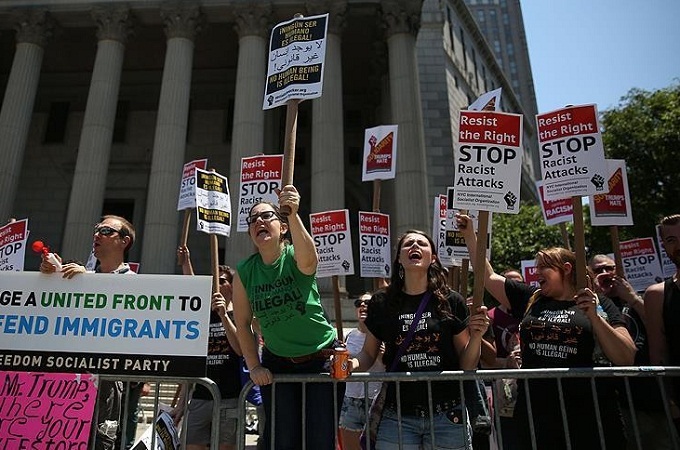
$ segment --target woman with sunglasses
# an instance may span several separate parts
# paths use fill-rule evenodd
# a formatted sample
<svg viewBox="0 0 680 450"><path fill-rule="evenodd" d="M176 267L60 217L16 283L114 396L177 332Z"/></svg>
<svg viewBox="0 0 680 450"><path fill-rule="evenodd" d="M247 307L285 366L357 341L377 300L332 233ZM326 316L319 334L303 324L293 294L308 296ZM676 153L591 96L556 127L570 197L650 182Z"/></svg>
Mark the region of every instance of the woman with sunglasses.
<svg viewBox="0 0 680 450"><path fill-rule="evenodd" d="M265 202L254 204L247 219L249 235L258 252L237 264L233 295L236 324L240 345L253 382L261 386L266 415L265 442L268 447L271 443L272 411L272 388L273 374L317 373L328 371L328 356L336 342L336 332L327 320L321 304L316 280L317 256L315 245L298 214L300 197L294 186L288 184L279 192L279 205L289 209L290 214L285 218L276 205ZM280 383L276 388L275 435L272 448L279 450L300 450L304 438L308 449L332 450L335 443L335 427L333 406L333 385L329 383L306 383L306 404L302 404L302 391L299 383ZM254 317L258 321L264 343L261 364L252 327ZM302 413L306 419L306 436L302 435ZM292 239L292 246L284 237L289 232Z"/></svg>
<svg viewBox="0 0 680 450"><path fill-rule="evenodd" d="M381 343L385 345L383 361L389 372L423 372L476 369L480 358L482 336L486 330L489 322L485 307L481 307L470 317L463 296L448 287L444 270L436 255L436 247L431 238L422 231L410 230L399 238L390 284L385 291L377 292L369 302L365 323L367 330L364 346L359 354L351 360L353 371L363 371L372 366L379 354ZM462 406L459 383L447 381L431 382L432 396L428 395L429 385L425 382L406 382L399 385L401 416L397 412L397 389L394 383L388 383L384 409L377 432L376 450L403 448L409 450L443 448L458 449L471 448L469 422ZM419 310L423 310L412 334L408 332Z"/></svg>
<svg viewBox="0 0 680 450"><path fill-rule="evenodd" d="M484 281L485 289L520 321L520 337L523 369L589 367L596 365L594 358L598 344L607 359L616 365L632 365L636 348L626 328L624 319L612 301L603 296L599 297L590 289L576 289L576 257L572 251L562 248L549 248L536 254L539 289L496 274L487 260L485 266ZM514 413L519 448L532 448L529 423L533 420L537 448L567 449L564 430L559 387L555 379L530 379L528 394L523 383L519 383L518 398ZM601 448L597 417L590 378L570 378L561 380L569 440L573 449L590 449ZM626 440L616 393L612 383L602 379L595 382L606 449L626 448ZM458 214L457 223L464 236L470 254L476 254L477 239L470 217ZM598 312L598 303L607 315L606 321ZM527 395L531 398L531 418L527 406Z"/></svg>

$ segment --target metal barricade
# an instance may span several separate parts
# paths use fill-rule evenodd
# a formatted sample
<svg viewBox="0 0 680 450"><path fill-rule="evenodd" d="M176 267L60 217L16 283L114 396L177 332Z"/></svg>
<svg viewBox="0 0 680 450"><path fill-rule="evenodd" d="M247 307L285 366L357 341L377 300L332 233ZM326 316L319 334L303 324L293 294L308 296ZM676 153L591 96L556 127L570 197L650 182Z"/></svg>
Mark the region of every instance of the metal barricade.
<svg viewBox="0 0 680 450"><path fill-rule="evenodd" d="M159 385L164 384L173 384L178 386L184 384L191 385L195 383L203 385L211 394L213 398L212 419L212 423L210 443L210 448L219 449L219 435L221 395L217 384L209 378L165 377L141 378L137 375L133 376L115 375L99 375L99 380L120 381L124 383L123 400L129 395L131 383L135 383L139 382ZM129 411L128 402L124 401L121 406L121 421L119 425L120 429L121 441L124 441L127 430L128 417L137 411ZM154 394L153 409L153 413L150 426L155 429L156 415L158 411L161 399L160 393L160 389L156 388ZM184 417L186 417L188 410L188 406L191 396L191 389L184 398ZM97 431L97 424L95 419L92 425L90 442L93 442ZM185 448L185 428L184 426L180 434L181 443L180 448ZM156 433L151 433L151 448L155 450L156 440ZM124 450L124 444L121 442L120 448ZM99 406L97 403L95 412Z"/></svg>
<svg viewBox="0 0 680 450"><path fill-rule="evenodd" d="M402 410L399 392L401 383L419 382L427 382L427 392L422 393L427 396L430 425L433 419L432 381L449 381L459 384L462 408L467 408L471 399L466 399L463 381L494 381L504 379L515 379L524 384L532 447L537 449L531 400L530 380L541 379L549 379L556 380L559 392L559 404L567 450L572 448L568 432L569 428L562 385L565 380L580 378L590 380L591 394L595 406L601 449L606 448L595 379L606 378L623 380L624 392L619 392L619 397L625 397L631 413L632 438L627 448L646 449L641 442L639 425L636 418L636 408L630 385L631 379L654 378L659 389L665 420L665 428L674 449L680 449L680 441L676 433L670 409L669 397L665 383L671 377L680 377L680 367L600 367L592 368L521 369L435 372L356 373L344 381L364 383L364 392L368 392L368 382L387 381L396 383L397 395L398 438L400 448L402 444ZM309 383L332 383L337 394L339 381L332 378L327 374L275 375L272 390L272 420L276 417L278 410L274 402L276 385L284 383L299 383L304 386ZM247 392L254 385L250 382L244 386L239 399L239 418L237 440L237 449L245 450L245 399ZM497 403L494 401L492 412L496 434L495 444L497 448L503 449L503 435ZM338 423L338 397L334 395L333 405L335 422ZM287 431L271 429L271 449L277 433ZM300 421L303 437L306 427L304 410ZM433 426L430 427L430 440L436 443ZM470 427L469 418L464 413L464 426ZM370 403L366 402L366 417L368 417ZM497 388L492 390L494 396L500 395ZM279 413L286 414L287 410L281 409ZM338 442L338 432L336 427L336 442ZM302 450L306 450L303 438ZM303 388L303 406L305 400Z"/></svg>

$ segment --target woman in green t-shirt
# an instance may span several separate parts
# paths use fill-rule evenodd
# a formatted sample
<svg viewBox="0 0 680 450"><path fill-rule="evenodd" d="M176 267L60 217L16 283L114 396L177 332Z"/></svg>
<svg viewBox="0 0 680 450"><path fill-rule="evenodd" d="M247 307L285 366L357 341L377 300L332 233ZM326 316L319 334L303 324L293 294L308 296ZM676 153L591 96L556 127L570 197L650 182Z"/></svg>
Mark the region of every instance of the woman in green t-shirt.
<svg viewBox="0 0 680 450"><path fill-rule="evenodd" d="M333 403L333 385L329 383L307 383L306 388L306 404L302 404L302 392L300 384L288 383L279 384L276 389L276 404L282 407L274 416L276 434L273 442L270 435L273 374L321 373L328 370L325 349L332 349L336 341L336 332L324 315L316 282L317 256L315 245L298 214L300 197L294 186L288 184L279 193L279 205L290 209L289 217L284 217L276 205L265 202L254 204L247 219L249 235L258 251L239 263L234 281L234 308L238 337L252 381L262 387L262 395L266 411L265 442L278 450L302 448L302 413L306 416L306 448L323 449L334 449L335 429ZM257 319L264 342L261 364L252 327L253 318ZM283 238L289 231L294 247Z"/></svg>

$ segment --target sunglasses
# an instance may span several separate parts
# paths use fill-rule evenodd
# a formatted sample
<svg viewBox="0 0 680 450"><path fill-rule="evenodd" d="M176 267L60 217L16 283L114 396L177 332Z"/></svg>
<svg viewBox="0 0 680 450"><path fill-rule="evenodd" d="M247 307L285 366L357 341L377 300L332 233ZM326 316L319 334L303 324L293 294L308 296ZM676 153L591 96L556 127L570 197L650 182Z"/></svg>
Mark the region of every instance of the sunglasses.
<svg viewBox="0 0 680 450"><path fill-rule="evenodd" d="M263 212L246 217L246 223L249 225L255 224L259 217L264 221L271 221L276 220L280 218L276 212L272 211L265 211Z"/></svg>
<svg viewBox="0 0 680 450"><path fill-rule="evenodd" d="M596 275L599 274L606 272L611 272L615 270L617 266L613 265L604 265L593 269L593 271Z"/></svg>
<svg viewBox="0 0 680 450"><path fill-rule="evenodd" d="M127 234L122 230L117 230L113 228L106 226L98 226L100 227L95 227L94 230L93 234L99 234L102 236L108 236L117 233L122 237L123 237Z"/></svg>
<svg viewBox="0 0 680 450"><path fill-rule="evenodd" d="M354 301L354 306L357 308L364 306L365 306L369 303L365 300L358 299Z"/></svg>

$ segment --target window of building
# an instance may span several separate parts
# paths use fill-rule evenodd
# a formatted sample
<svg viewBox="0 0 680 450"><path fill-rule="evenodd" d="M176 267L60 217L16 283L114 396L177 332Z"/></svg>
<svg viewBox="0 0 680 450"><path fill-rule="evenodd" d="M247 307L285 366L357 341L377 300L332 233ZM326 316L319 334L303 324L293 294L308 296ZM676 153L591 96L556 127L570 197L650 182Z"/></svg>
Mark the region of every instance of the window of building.
<svg viewBox="0 0 680 450"><path fill-rule="evenodd" d="M448 5L446 9L447 13L447 18L449 25L449 35L451 48L453 53L455 54L454 39L454 31L453 16L451 8Z"/></svg>
<svg viewBox="0 0 680 450"><path fill-rule="evenodd" d="M126 139L130 102L128 101L119 101L117 106L112 139L113 143L124 143Z"/></svg>
<svg viewBox="0 0 680 450"><path fill-rule="evenodd" d="M468 68L467 57L467 53L466 49L465 36L463 28L461 26L460 33L460 38L462 47L462 51L463 55L462 55L464 63L464 69L466 72Z"/></svg>
<svg viewBox="0 0 680 450"><path fill-rule="evenodd" d="M70 102L51 102L44 138L44 143L51 144L64 143L70 107Z"/></svg>
<svg viewBox="0 0 680 450"><path fill-rule="evenodd" d="M471 48L471 57L473 64L473 69L475 80L475 87L479 89L479 80L477 64L476 52L474 48Z"/></svg>

